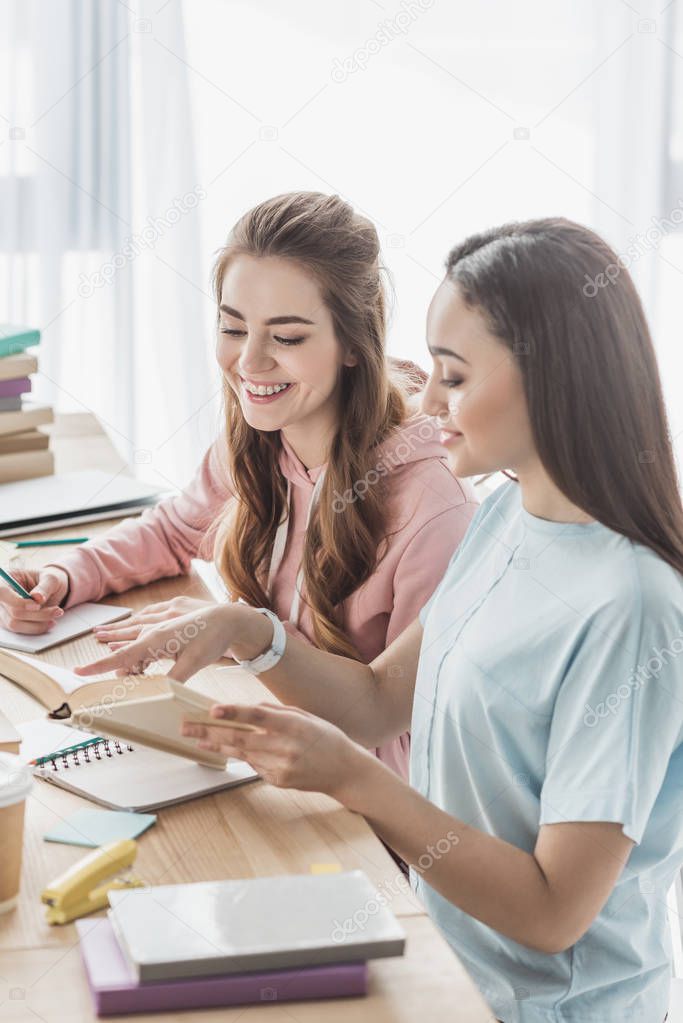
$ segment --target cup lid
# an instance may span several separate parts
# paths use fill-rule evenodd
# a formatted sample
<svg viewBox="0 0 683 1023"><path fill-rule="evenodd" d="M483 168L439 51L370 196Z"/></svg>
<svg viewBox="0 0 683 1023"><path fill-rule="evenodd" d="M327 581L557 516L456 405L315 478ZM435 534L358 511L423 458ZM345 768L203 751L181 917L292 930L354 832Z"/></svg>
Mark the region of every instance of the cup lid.
<svg viewBox="0 0 683 1023"><path fill-rule="evenodd" d="M20 802L27 796L32 786L32 775L30 769L17 754L0 752L0 808Z"/></svg>

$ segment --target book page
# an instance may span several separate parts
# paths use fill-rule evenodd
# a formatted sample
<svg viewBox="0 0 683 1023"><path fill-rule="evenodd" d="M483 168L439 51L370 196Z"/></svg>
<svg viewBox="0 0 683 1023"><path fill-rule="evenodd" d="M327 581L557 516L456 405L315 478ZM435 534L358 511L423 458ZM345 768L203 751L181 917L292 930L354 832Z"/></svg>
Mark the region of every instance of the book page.
<svg viewBox="0 0 683 1023"><path fill-rule="evenodd" d="M12 657L29 665L51 678L64 690L65 694L69 695L79 688L97 679L90 679L78 676L70 670L38 659L13 650L10 652Z"/></svg>

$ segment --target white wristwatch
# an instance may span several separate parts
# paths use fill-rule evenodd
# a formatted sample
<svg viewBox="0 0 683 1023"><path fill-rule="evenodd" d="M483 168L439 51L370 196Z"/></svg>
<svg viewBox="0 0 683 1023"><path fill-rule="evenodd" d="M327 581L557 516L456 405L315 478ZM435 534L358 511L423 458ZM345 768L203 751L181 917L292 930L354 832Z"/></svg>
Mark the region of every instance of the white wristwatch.
<svg viewBox="0 0 683 1023"><path fill-rule="evenodd" d="M276 666L284 654L286 645L286 632L282 623L279 619L270 609L264 608L254 609L267 617L273 625L273 635L270 647L260 655L250 660L236 660L238 665L256 675L260 674Z"/></svg>

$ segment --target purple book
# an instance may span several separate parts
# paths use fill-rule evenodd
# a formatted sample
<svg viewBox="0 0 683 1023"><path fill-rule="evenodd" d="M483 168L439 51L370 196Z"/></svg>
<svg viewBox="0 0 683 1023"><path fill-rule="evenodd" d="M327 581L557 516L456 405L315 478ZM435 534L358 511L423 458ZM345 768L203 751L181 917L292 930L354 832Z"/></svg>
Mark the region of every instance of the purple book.
<svg viewBox="0 0 683 1023"><path fill-rule="evenodd" d="M165 1011L266 1002L277 1002L367 995L367 963L341 964L242 974L234 974L142 983L138 981L120 949L109 919L91 917L76 921L82 956L97 1016L154 1011Z"/></svg>
<svg viewBox="0 0 683 1023"><path fill-rule="evenodd" d="M11 397L18 396L31 391L32 385L31 381L29 377L23 377L3 380L0 380L0 398Z"/></svg>

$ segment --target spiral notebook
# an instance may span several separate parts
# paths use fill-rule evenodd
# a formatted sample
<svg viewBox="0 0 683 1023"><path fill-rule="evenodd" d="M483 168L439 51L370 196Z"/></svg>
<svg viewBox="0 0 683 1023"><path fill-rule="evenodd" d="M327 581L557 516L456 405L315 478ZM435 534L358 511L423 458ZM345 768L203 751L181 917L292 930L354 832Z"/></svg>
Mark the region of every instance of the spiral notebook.
<svg viewBox="0 0 683 1023"><path fill-rule="evenodd" d="M139 745L106 738L72 728L62 722L43 718L16 726L22 738L20 754L25 763L33 763L33 775L101 805L117 810L146 811L158 809L226 789L256 779L258 775L248 764L231 759L224 771L194 763L184 758Z"/></svg>

